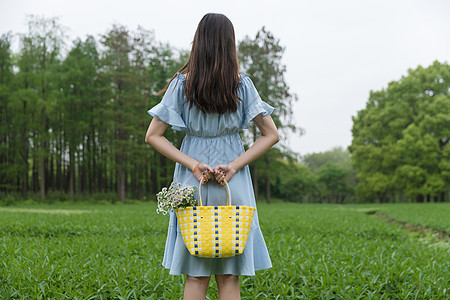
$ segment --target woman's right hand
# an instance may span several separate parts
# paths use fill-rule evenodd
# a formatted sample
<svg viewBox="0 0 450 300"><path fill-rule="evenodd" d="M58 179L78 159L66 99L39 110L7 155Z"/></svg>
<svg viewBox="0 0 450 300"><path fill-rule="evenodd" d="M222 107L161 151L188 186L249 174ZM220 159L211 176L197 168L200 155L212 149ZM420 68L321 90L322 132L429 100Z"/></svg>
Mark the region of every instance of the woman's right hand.
<svg viewBox="0 0 450 300"><path fill-rule="evenodd" d="M206 164L200 163L194 173L195 176L198 180L200 182L203 184L204 184L210 180L213 176L214 175L214 171L210 166Z"/></svg>
<svg viewBox="0 0 450 300"><path fill-rule="evenodd" d="M225 184L225 181L230 181L234 174L237 172L235 168L230 164L226 165L219 165L215 167L214 172L215 170L214 176L218 183L222 186Z"/></svg>

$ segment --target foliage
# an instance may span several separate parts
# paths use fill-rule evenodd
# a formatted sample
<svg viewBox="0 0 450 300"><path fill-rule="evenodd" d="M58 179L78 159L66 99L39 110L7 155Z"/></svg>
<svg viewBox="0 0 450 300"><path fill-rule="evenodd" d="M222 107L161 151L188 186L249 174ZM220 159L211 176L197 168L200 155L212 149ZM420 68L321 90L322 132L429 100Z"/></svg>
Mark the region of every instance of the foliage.
<svg viewBox="0 0 450 300"><path fill-rule="evenodd" d="M145 111L160 101L155 94L184 62L186 55L184 51L177 55L174 49L156 42L153 33L140 27L133 31L115 23L99 40L89 35L85 40L75 39L64 56L61 50L65 45L65 33L57 18L48 18L31 16L28 20L28 32L20 35L20 48L17 54L11 51L11 34L2 34L0 41L0 99L0 126L2 141L0 148L0 192L12 194L27 198L39 192L41 201L45 201L48 195L56 192L68 193L73 200L81 195L92 194L117 193L121 201L125 201L125 197L143 199L148 195L153 195L164 185L170 183L174 166L155 150L144 144L144 135L150 119ZM167 137L177 145L183 136L168 130Z"/></svg>
<svg viewBox="0 0 450 300"><path fill-rule="evenodd" d="M277 181L273 188L273 193L275 197L287 200L293 202L312 202L311 198L316 196L317 192L317 184L315 176L308 167L299 163L294 163L284 162L281 175L277 177Z"/></svg>
<svg viewBox="0 0 450 300"><path fill-rule="evenodd" d="M277 127L280 132L281 140L286 140L290 132L302 134L302 130L296 126L293 117L293 105L298 99L297 95L290 91L285 79L286 66L281 61L284 50L279 41L275 36L264 27L257 32L254 40L247 36L238 44L238 52L241 70L249 75L258 91L262 99L275 108L272 117ZM261 159L251 164L252 176L257 184L259 176L264 178L265 193L266 201L270 202L271 179L275 178L272 166L280 156L290 156L290 152L284 150L282 146L277 150L268 151ZM244 133L244 141L248 147L257 139L258 135L256 125L252 123L248 132ZM258 195L258 185L256 184L255 194Z"/></svg>
<svg viewBox="0 0 450 300"><path fill-rule="evenodd" d="M271 164L277 169L275 178L271 183L274 197L284 199L292 202L315 203L319 202L336 203L345 203L354 202L354 186L356 181L355 172L350 163L350 156L349 152L340 148L335 148L328 151L317 153L312 153L304 156L301 162L296 161L292 156L287 158L280 158Z"/></svg>
<svg viewBox="0 0 450 300"><path fill-rule="evenodd" d="M17 54L11 51L11 33L3 34L0 40L1 73L0 98L2 143L0 149L0 192L20 194L24 199L38 192L43 203L50 193L65 192L74 200L80 195L116 192L122 202L127 198L143 199L146 195L153 194L172 181L174 164L144 142L144 132L151 118L144 112L159 102L161 98L155 95L185 62L189 53L184 50L179 51L168 45L156 41L153 32L140 27L133 31L119 24L114 24L97 39L90 35L84 40L78 38L68 47L66 55L62 50L66 44L65 29L56 18L29 16L28 20L28 32L20 34L20 48ZM292 105L296 100L296 95L291 93L284 79L285 66L280 63L284 49L273 35L263 28L253 41L248 37L239 44L242 69L250 74L264 99L277 108L273 119L282 131L300 130L292 122ZM271 186L279 175L277 161L296 155L282 147L269 151L267 155L252 165L256 188L261 182L269 200ZM168 129L165 136L175 145L180 146L184 134ZM251 141L256 139L256 129L253 125Z"/></svg>
<svg viewBox="0 0 450 300"><path fill-rule="evenodd" d="M296 126L293 121L293 105L298 99L297 95L290 91L285 79L286 66L282 64L281 60L285 49L274 35L263 27L257 33L254 40L247 36L238 44L238 53L242 71L246 73L250 76L262 99L275 108L274 114L272 116L276 125L281 131L281 138L286 140L290 131L297 132L302 130Z"/></svg>
<svg viewBox="0 0 450 300"><path fill-rule="evenodd" d="M273 264L271 269L257 272L255 277L244 276L240 278L242 299L319 299L323 298L344 299L446 299L450 297L450 265L448 243L431 237L421 238L381 219L363 212L373 206L302 205L286 204L258 205L260 224ZM156 205L118 205L41 205L0 208L0 299L179 299L183 293L184 277L172 276L161 265L169 220L164 216L155 214ZM441 216L449 214L450 207L446 202L429 211L432 206L416 204L389 205L389 210L402 212L403 216L415 217L423 209L421 222L434 221L436 213L442 212ZM217 299L217 288L213 278L208 291L208 299Z"/></svg>
<svg viewBox="0 0 450 300"><path fill-rule="evenodd" d="M308 154L302 157L302 162L311 169L317 178L319 192L317 196L319 197L320 201L326 201L329 203L344 203L345 200L353 203L354 193L354 187L357 181L356 172L353 168L350 162L350 154L348 150L345 150L340 147L336 147L328 151Z"/></svg>
<svg viewBox="0 0 450 300"><path fill-rule="evenodd" d="M351 172L353 169L350 163L350 153L346 150L342 149L342 147L336 147L328 151L308 154L304 155L301 160L305 165L309 167L315 175L319 169L325 164L329 162L333 163L339 167L348 171Z"/></svg>
<svg viewBox="0 0 450 300"><path fill-rule="evenodd" d="M29 16L28 31L19 35L20 47L16 54L11 50L12 32L0 36L0 192L15 198L29 199L38 195L43 203L49 195L69 194L72 201L91 195L116 194L123 203L126 198L144 200L172 181L174 164L144 142L144 132L151 118L144 112L161 100L156 94L186 61L189 53L156 41L153 32L140 27L133 31L116 23L99 38L76 39L67 48L65 29L56 18ZM280 143L250 165L255 193L258 199L258 191L263 191L268 202L271 196L289 201L346 203L356 201L443 201L448 197L450 177L450 149L448 139L450 130L449 65L436 62L428 68L419 67L397 82L391 82L386 90L371 92L367 105L354 119L352 144L348 151L338 148L325 152L305 155L298 164L297 155ZM242 70L252 78L262 98L276 108L272 117L280 130L282 141L290 134L302 134L302 130L294 123L292 107L298 98L289 88L285 80L286 67L281 63L284 49L279 40L263 27L254 38L247 37L239 43L239 56ZM253 123L250 130L243 133L244 147L248 148L259 136L256 127ZM175 146L179 147L185 134L168 129L165 135Z"/></svg>
<svg viewBox="0 0 450 300"><path fill-rule="evenodd" d="M347 178L349 174L345 169L340 168L335 164L331 162L327 162L318 170L316 175L318 183L322 188L322 194L328 203L334 202L335 203L344 203L345 195L350 189L346 182Z"/></svg>
<svg viewBox="0 0 450 300"><path fill-rule="evenodd" d="M450 65L436 61L427 68L419 67L414 70L409 70L407 75L400 80L391 82L385 90L371 92L366 108L358 112L357 116L353 118L354 123L352 128L353 138L352 144L349 148L352 154L352 164L358 172L359 183L356 188L356 193L361 200L383 202L390 201L403 196L410 200L423 201L432 198L436 200L444 201L445 195L449 190L449 166L450 106Z"/></svg>

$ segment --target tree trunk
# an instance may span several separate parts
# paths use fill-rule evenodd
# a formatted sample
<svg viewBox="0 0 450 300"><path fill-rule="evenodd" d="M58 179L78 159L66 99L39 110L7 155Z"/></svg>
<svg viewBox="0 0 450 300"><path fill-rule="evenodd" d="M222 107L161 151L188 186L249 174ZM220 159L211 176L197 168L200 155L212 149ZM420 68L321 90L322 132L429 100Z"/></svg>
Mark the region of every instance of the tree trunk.
<svg viewBox="0 0 450 300"><path fill-rule="evenodd" d="M149 164L147 164L144 169L144 193L147 195L151 193L152 193L151 184L151 177L150 175L151 169L150 167L151 163Z"/></svg>
<svg viewBox="0 0 450 300"><path fill-rule="evenodd" d="M159 154L160 160L160 165L159 171L160 169L160 175L158 178L159 182L158 186L158 190L164 185L168 185L167 178L166 158L166 157L161 154ZM162 177L164 180L164 182L162 182Z"/></svg>
<svg viewBox="0 0 450 300"><path fill-rule="evenodd" d="M266 171L269 170L270 170L270 160L268 156L266 155L262 157L264 157L264 161L266 166L265 187L265 194L266 202L269 203L270 203L271 194L270 185L270 177L268 172Z"/></svg>
<svg viewBox="0 0 450 300"><path fill-rule="evenodd" d="M137 166L137 173L138 171L137 178L137 190L138 196L137 194L138 200L142 200L143 196L143 169L142 165L138 165L140 166Z"/></svg>
<svg viewBox="0 0 450 300"><path fill-rule="evenodd" d="M25 145L24 153L25 163L25 168L23 173L22 190L22 196L27 196L28 192L28 180L29 182L28 173L29 168L28 155L28 151L29 153L28 146L28 140Z"/></svg>
<svg viewBox="0 0 450 300"><path fill-rule="evenodd" d="M45 161L43 156L41 153L39 173L40 185L40 198L42 201L45 200ZM43 148L42 150L44 151Z"/></svg>
<svg viewBox="0 0 450 300"><path fill-rule="evenodd" d="M110 175L109 179L108 190L109 192L113 192L114 191L114 187L115 185L114 180L117 180L117 171L115 172L113 171L117 169L117 166L113 166L112 164L113 158L112 160L112 156L109 157L110 163ZM108 166L107 162L105 162L105 171ZM116 175L116 178L114 178L114 175Z"/></svg>
<svg viewBox="0 0 450 300"><path fill-rule="evenodd" d="M105 156L103 152L104 147L102 147L100 140L99 143L99 172L97 173L98 179L99 188L98 191L101 192L107 192L107 178L106 180L107 174L107 168L106 170L104 161L106 160Z"/></svg>
<svg viewBox="0 0 450 300"><path fill-rule="evenodd" d="M131 191L131 195L134 197L137 190L137 168L136 164L132 164L132 167L129 173L130 173L131 182L129 186L128 190Z"/></svg>
<svg viewBox="0 0 450 300"><path fill-rule="evenodd" d="M69 170L69 181L70 199L72 200L74 196L75 184L74 185L75 177L75 169L74 152L73 154L74 149L69 149L69 165L70 163Z"/></svg>
<svg viewBox="0 0 450 300"><path fill-rule="evenodd" d="M104 147L102 147L103 151L102 152L102 163L103 167L102 168L103 172L99 172L99 176L101 176L103 190L106 194L108 191L108 175L107 160L106 151ZM112 177L111 173L110 176L111 177Z"/></svg>
<svg viewBox="0 0 450 300"><path fill-rule="evenodd" d="M65 153L65 143L62 142L65 141L65 128L63 128L60 133L59 136L59 142L58 140L59 146L59 150L56 169L57 168L56 172L57 180L57 189L62 192L63 190L63 173L64 175L62 162L64 158L63 153ZM62 115L60 113L60 117L59 119L61 123L63 123L62 119L63 119Z"/></svg>
<svg viewBox="0 0 450 300"><path fill-rule="evenodd" d="M70 177L69 172L70 174L70 165L67 167L63 167L61 173L62 171L63 177L62 179L63 183L63 188L65 193L68 194L69 194L69 190L70 182L69 184Z"/></svg>
<svg viewBox="0 0 450 300"><path fill-rule="evenodd" d="M420 203L424 202L424 198L423 195L417 195L416 198L416 202Z"/></svg>
<svg viewBox="0 0 450 300"><path fill-rule="evenodd" d="M126 163L124 167L123 166L124 174L124 180L123 178L124 184L124 194L126 195L129 190L128 181L129 172L128 171ZM126 158L125 159L126 161Z"/></svg>
<svg viewBox="0 0 450 300"><path fill-rule="evenodd" d="M258 199L259 195L258 190L258 180L256 168L254 165L252 168L252 179L253 187L254 191L255 199Z"/></svg>
<svg viewBox="0 0 450 300"><path fill-rule="evenodd" d="M60 146L58 154L57 152L56 169L56 188L60 191L62 192L63 188L62 187L62 174L61 170L62 166L62 160L63 146L61 141L61 137L60 135L59 148Z"/></svg>
<svg viewBox="0 0 450 300"><path fill-rule="evenodd" d="M83 191L83 182L82 178L83 174L82 167L82 163L81 152L77 154L77 159L78 165L77 163L78 169L78 183L77 187L78 187L77 191L78 195L82 195Z"/></svg>
<svg viewBox="0 0 450 300"><path fill-rule="evenodd" d="M38 161L37 152L38 152L36 142L37 138L36 137L36 132L34 132L33 135L34 139L34 143L33 162L33 169L32 173L33 187L33 192L35 193L38 191L39 187L38 165Z"/></svg>
<svg viewBox="0 0 450 300"><path fill-rule="evenodd" d="M92 167L91 171L92 173L92 177L93 185L92 190L89 191L95 193L99 191L100 189L99 184L100 186L100 181L95 182L97 178L96 173L97 166L96 159L97 153L95 137L95 133L94 128L91 120L91 128L92 152Z"/></svg>
<svg viewBox="0 0 450 300"><path fill-rule="evenodd" d="M157 159L153 158L153 164L150 169L150 173L152 186L152 194L156 194L158 191L158 175L157 177L158 172L158 168L156 165L156 160ZM155 154L154 158L156 156Z"/></svg>
<svg viewBox="0 0 450 300"><path fill-rule="evenodd" d="M46 142L44 137L45 135L46 124L45 119L45 108L42 108L41 113L43 120L42 119L43 124L42 124L44 129L41 132L41 136L38 136L38 137L40 141L40 148L41 152L39 156L40 156L40 166L39 170L40 188L40 198L42 201L45 200L46 193L46 181L45 166L45 162L46 164L44 153L46 153Z"/></svg>
<svg viewBox="0 0 450 300"><path fill-rule="evenodd" d="M123 158L122 154L118 154L117 157L116 162L117 160L117 179L116 177L117 183L117 191L119 195L120 201L123 203L125 203L125 186L124 177Z"/></svg>
<svg viewBox="0 0 450 300"><path fill-rule="evenodd" d="M25 166L22 177L23 177L22 184L22 196L26 196L28 192L28 183L29 179L28 178L29 164L28 160L29 150L29 145L27 127L27 118L23 118L22 140L23 145L24 149L22 158L25 165ZM23 101L23 115L26 116L26 113L27 101Z"/></svg>
<svg viewBox="0 0 450 300"><path fill-rule="evenodd" d="M269 205L270 203L271 194L270 187L270 179L268 175L266 175L265 178L265 195L266 201Z"/></svg>
<svg viewBox="0 0 450 300"><path fill-rule="evenodd" d="M86 148L84 157L85 169L85 179L87 183L87 192L92 195L92 189L93 181L91 163L92 165L92 157L93 153L91 150L91 145L90 138L91 140L90 134L86 134L86 144L85 142Z"/></svg>
<svg viewBox="0 0 450 300"><path fill-rule="evenodd" d="M50 156L50 163L49 180L49 185L51 190L54 191L55 189L55 184L54 167L55 169L54 162L54 158L55 154L53 153L51 153Z"/></svg>

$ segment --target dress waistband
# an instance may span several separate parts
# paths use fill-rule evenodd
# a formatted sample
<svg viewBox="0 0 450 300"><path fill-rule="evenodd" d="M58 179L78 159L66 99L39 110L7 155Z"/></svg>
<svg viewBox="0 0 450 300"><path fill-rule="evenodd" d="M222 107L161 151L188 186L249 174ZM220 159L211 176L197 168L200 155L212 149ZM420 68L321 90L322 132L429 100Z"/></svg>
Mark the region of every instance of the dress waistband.
<svg viewBox="0 0 450 300"><path fill-rule="evenodd" d="M225 137L231 137L235 136L239 137L239 132L232 132L234 133L225 134L214 136L200 136L186 133L186 138L203 139L215 139Z"/></svg>

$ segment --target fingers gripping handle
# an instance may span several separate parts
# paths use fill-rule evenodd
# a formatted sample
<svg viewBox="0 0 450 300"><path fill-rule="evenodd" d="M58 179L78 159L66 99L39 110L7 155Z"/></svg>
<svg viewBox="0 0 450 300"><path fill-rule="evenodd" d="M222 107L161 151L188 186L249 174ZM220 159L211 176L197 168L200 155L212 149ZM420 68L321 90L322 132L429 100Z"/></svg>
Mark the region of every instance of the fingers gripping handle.
<svg viewBox="0 0 450 300"><path fill-rule="evenodd" d="M231 206L231 194L229 188L229 187L226 180L224 180L227 193L227 206ZM200 181L199 188L199 206L202 206L202 202L201 193L202 184Z"/></svg>

